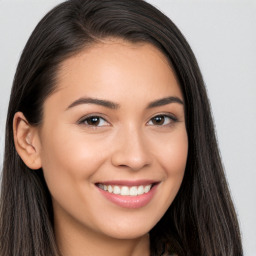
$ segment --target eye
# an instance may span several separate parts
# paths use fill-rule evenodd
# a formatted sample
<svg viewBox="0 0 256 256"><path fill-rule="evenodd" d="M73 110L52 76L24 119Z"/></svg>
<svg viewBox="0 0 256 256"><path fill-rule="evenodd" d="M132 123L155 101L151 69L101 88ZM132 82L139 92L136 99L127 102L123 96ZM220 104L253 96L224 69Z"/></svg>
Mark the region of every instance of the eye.
<svg viewBox="0 0 256 256"><path fill-rule="evenodd" d="M79 121L79 124L87 125L88 126L99 127L104 126L108 126L109 124L105 119L99 116L91 116L89 117L83 118L83 119Z"/></svg>
<svg viewBox="0 0 256 256"><path fill-rule="evenodd" d="M161 126L169 125L173 122L176 122L177 120L178 119L172 116L164 115L158 115L154 117L148 122L148 125L152 125Z"/></svg>

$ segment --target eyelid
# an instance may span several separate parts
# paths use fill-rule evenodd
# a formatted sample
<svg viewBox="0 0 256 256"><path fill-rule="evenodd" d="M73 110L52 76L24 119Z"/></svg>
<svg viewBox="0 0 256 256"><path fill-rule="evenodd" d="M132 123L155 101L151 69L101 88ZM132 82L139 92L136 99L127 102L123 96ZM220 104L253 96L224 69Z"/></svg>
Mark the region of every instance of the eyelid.
<svg viewBox="0 0 256 256"><path fill-rule="evenodd" d="M102 127L111 126L111 124L103 114L97 113L93 113L84 116L77 121L78 124L86 126L90 128L97 128ZM164 127L169 126L176 122L178 122L178 118L173 114L168 112L169 113L160 113L156 114L149 119L146 124L150 126L155 126ZM157 117L160 116L171 119L171 121L167 124L159 124L161 125L154 124L150 124L148 123L152 122L152 119ZM107 124L101 125L93 125L88 124L84 123L90 118L93 118L91 117L96 117L102 119Z"/></svg>
<svg viewBox="0 0 256 256"><path fill-rule="evenodd" d="M164 127L169 126L176 122L178 122L178 118L173 114L169 113L159 113L157 114L150 118L150 119L147 123L147 124L152 121L152 119L156 117L161 116L166 118L166 117L171 119L171 122L168 124L158 125L150 124L150 126L157 126L162 127L160 126Z"/></svg>
<svg viewBox="0 0 256 256"><path fill-rule="evenodd" d="M106 118L101 115L103 114L96 113L92 113L94 114L89 114L84 116L77 121L78 124L83 125L88 127L93 128L103 127L110 126L110 124L106 119ZM85 124L85 121L92 117L96 117L103 120L108 124L106 125L100 125L102 126L95 125L95 126L93 125Z"/></svg>

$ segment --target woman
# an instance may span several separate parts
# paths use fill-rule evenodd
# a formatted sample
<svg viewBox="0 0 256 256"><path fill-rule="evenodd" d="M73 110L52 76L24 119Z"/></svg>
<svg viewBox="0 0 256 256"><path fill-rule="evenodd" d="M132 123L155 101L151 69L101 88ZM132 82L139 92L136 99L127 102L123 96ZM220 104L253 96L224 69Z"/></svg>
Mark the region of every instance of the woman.
<svg viewBox="0 0 256 256"><path fill-rule="evenodd" d="M167 17L146 2L139 0L128 1L124 0L69 0L56 7L45 16L33 32L22 54L15 77L8 111L1 200L1 255L115 255L242 255L239 227L224 175L215 137L209 105L201 74L192 51L181 33Z"/></svg>

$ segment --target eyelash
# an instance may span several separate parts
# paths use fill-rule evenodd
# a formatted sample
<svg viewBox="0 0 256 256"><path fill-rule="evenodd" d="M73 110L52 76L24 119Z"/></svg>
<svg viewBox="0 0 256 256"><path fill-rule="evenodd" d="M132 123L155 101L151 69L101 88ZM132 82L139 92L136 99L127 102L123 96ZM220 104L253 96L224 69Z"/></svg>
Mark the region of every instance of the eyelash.
<svg viewBox="0 0 256 256"><path fill-rule="evenodd" d="M81 119L81 120L78 121L79 124L88 126L88 127L92 128L96 128L104 126L109 126L109 123L102 117L98 115L92 115ZM150 126L156 126L160 127L162 126L167 127L165 126L170 126L174 123L178 121L178 120L174 115L166 114L158 114L150 119L147 123L147 124L153 121L154 120L156 121L157 118L164 118L164 123L162 124L150 124ZM88 121L95 121L97 125L89 124ZM107 123L107 125L99 125L102 121ZM166 125L166 119L169 119L169 121Z"/></svg>
<svg viewBox="0 0 256 256"><path fill-rule="evenodd" d="M104 118L98 115L90 115L92 116L88 116L84 118L81 119L81 121L80 119L78 123L82 125L86 125L86 126L94 128L101 127L103 126L101 125L102 126L90 124L89 125L88 121L93 121L93 119L97 119L101 121L100 122L103 120L105 122L109 124Z"/></svg>
<svg viewBox="0 0 256 256"><path fill-rule="evenodd" d="M161 114L157 115L151 118L149 122L147 123L152 122L153 118L156 121L157 118L164 118L164 124L153 124L151 125L160 126L165 126L163 127L169 126L178 121L178 120L175 116L168 114L170 115L164 114ZM167 124L165 123L167 118L168 120L169 118L169 123Z"/></svg>

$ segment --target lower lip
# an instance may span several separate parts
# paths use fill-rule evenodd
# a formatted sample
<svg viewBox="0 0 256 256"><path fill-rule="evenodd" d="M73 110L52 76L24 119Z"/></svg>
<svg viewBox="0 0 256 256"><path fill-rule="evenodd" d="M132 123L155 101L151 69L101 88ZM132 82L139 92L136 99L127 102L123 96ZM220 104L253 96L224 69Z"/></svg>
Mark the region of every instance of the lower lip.
<svg viewBox="0 0 256 256"><path fill-rule="evenodd" d="M155 185L154 185L150 191L144 194L136 196L123 196L110 193L101 189L97 187L103 196L113 203L121 207L125 208L129 208L133 209L140 208L145 206L150 202L154 195L156 191L157 184Z"/></svg>

